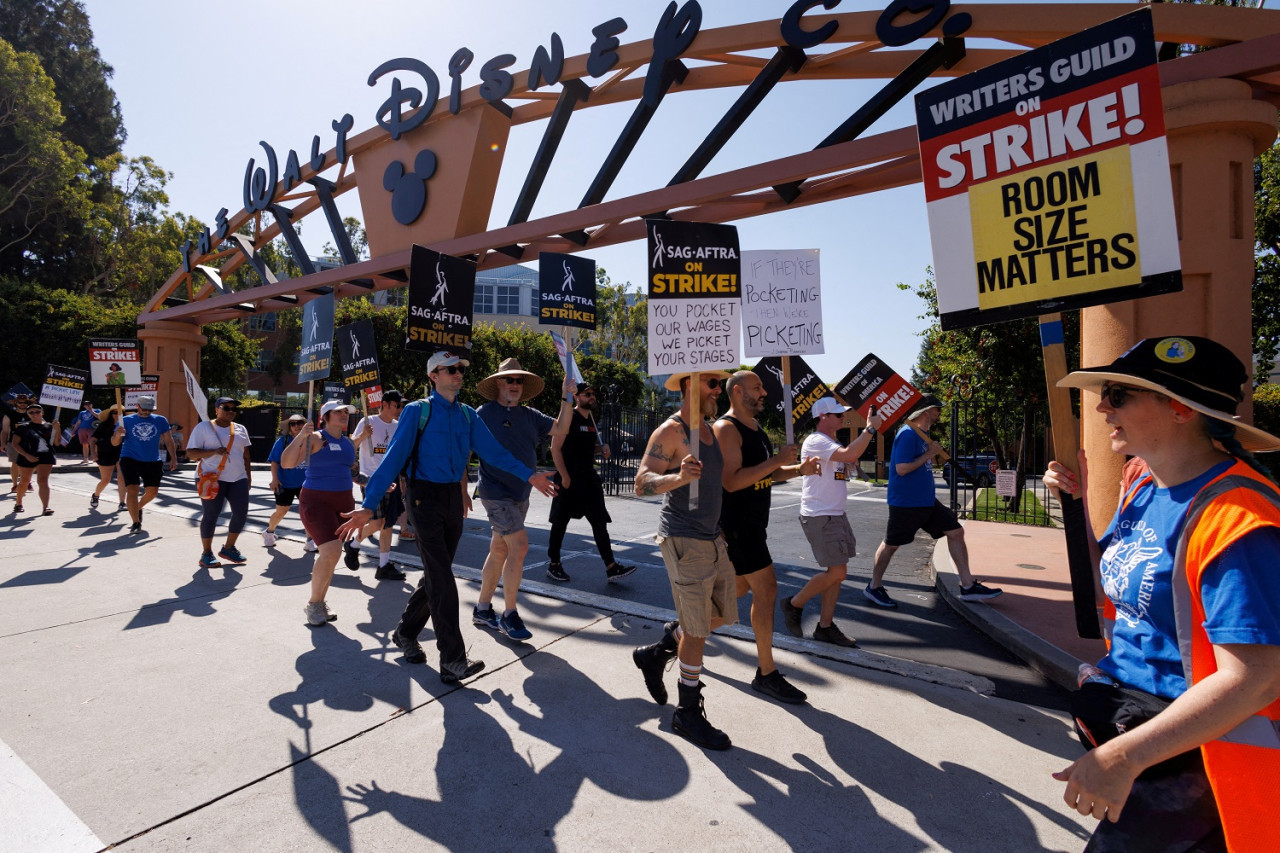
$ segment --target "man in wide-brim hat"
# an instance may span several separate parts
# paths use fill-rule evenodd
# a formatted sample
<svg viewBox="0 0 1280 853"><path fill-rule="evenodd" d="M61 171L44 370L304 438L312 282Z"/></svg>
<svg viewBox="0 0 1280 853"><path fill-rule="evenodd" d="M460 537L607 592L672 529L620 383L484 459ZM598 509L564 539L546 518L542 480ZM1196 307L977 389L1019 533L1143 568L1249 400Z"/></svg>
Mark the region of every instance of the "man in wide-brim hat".
<svg viewBox="0 0 1280 853"><path fill-rule="evenodd" d="M528 550L528 537L525 525L531 487L529 483L481 459L479 495L491 523L492 533L490 550L483 567L480 593L473 614L474 624L496 630L510 639L520 641L532 638L517 610L518 592L523 572L523 562ZM477 383L477 392L490 401L481 406L476 412L500 443L517 459L531 468L536 468L538 445L548 436L558 436L567 433L572 417L572 396L577 384L565 378L558 417L553 419L536 409L521 404L541 394L545 384L541 378L523 368L515 357L502 360L499 370ZM491 605L500 578L503 584L504 610L500 616Z"/></svg>

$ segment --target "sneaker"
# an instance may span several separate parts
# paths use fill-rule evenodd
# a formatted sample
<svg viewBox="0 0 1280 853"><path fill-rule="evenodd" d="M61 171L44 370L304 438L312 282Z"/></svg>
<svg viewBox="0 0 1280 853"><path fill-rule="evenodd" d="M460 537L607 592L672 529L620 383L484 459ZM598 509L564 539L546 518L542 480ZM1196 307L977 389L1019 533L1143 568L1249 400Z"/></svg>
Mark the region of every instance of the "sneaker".
<svg viewBox="0 0 1280 853"><path fill-rule="evenodd" d="M352 571L358 570L359 566L359 550L352 548L347 545L343 545L343 557L345 566Z"/></svg>
<svg viewBox="0 0 1280 853"><path fill-rule="evenodd" d="M995 598L1003 594L1003 589L987 587L980 582L975 580L973 584L967 587L960 586L960 599L964 601L983 601Z"/></svg>
<svg viewBox="0 0 1280 853"><path fill-rule="evenodd" d="M304 551L309 553L316 552L318 548L313 540L309 537L307 537L304 543Z"/></svg>
<svg viewBox="0 0 1280 853"><path fill-rule="evenodd" d="M122 512L127 511L127 504L122 502L118 504L117 510Z"/></svg>
<svg viewBox="0 0 1280 853"><path fill-rule="evenodd" d="M482 611L477 604L473 609L473 623L478 626L488 628L496 631L500 630L499 619L494 609L491 605Z"/></svg>
<svg viewBox="0 0 1280 853"><path fill-rule="evenodd" d="M322 601L317 603L308 603L304 605L304 613L308 625L313 627L325 625L326 623L335 621L337 616L330 611L326 602Z"/></svg>
<svg viewBox="0 0 1280 853"><path fill-rule="evenodd" d="M672 726L674 731L694 744L707 749L725 750L731 747L731 741L727 734L713 726L706 718L701 683L694 688L680 682L679 688L680 705L673 715Z"/></svg>
<svg viewBox="0 0 1280 853"><path fill-rule="evenodd" d="M390 562L378 568L375 573L375 580L404 580L406 577L405 573L399 570L394 562Z"/></svg>
<svg viewBox="0 0 1280 853"><path fill-rule="evenodd" d="M790 684L777 668L767 676L762 676L758 667L751 683L752 689L773 699L788 704L802 704L807 700L807 694Z"/></svg>
<svg viewBox="0 0 1280 853"><path fill-rule="evenodd" d="M128 532L131 534L139 534L143 532L141 522L135 522L131 524Z"/></svg>
<svg viewBox="0 0 1280 853"><path fill-rule="evenodd" d="M664 682L665 672L677 655L663 648L659 642L651 645L639 647L633 650L633 663L641 670L647 690L658 705L665 705L668 700L668 692Z"/></svg>
<svg viewBox="0 0 1280 853"><path fill-rule="evenodd" d="M503 635L512 640L523 641L531 638L532 634L525 626L518 612L504 613L498 620L498 628Z"/></svg>
<svg viewBox="0 0 1280 853"><path fill-rule="evenodd" d="M200 568L210 569L219 567L223 564L215 557L211 551L207 551L202 554L199 560L198 564Z"/></svg>
<svg viewBox="0 0 1280 853"><path fill-rule="evenodd" d="M268 530L263 532L263 543L264 547L272 547L278 543L278 535L272 531Z"/></svg>
<svg viewBox="0 0 1280 853"><path fill-rule="evenodd" d="M440 669L440 679L447 684L454 684L477 674L485 668L484 662L477 660L469 661L464 657L447 664L442 662Z"/></svg>
<svg viewBox="0 0 1280 853"><path fill-rule="evenodd" d="M825 627L820 625L816 627L813 636L814 640L848 648L854 648L858 646L856 640L845 635L834 622L830 625Z"/></svg>
<svg viewBox="0 0 1280 853"><path fill-rule="evenodd" d="M785 625L789 633L797 637L803 637L802 623L803 611L803 607L797 607L792 604L792 596L781 599L780 603L783 615Z"/></svg>
<svg viewBox="0 0 1280 853"><path fill-rule="evenodd" d="M561 582L569 582L571 579L560 562L552 562L547 565L546 576L551 580Z"/></svg>
<svg viewBox="0 0 1280 853"><path fill-rule="evenodd" d="M25 510L21 504L16 504L13 510L14 514L23 513Z"/></svg>
<svg viewBox="0 0 1280 853"><path fill-rule="evenodd" d="M883 586L873 588L869 585L864 588L863 593L865 598L880 607L892 609L899 606L888 594L886 590Z"/></svg>
<svg viewBox="0 0 1280 853"><path fill-rule="evenodd" d="M91 509L96 509L99 505L99 497L96 493L90 497L90 505Z"/></svg>
<svg viewBox="0 0 1280 853"><path fill-rule="evenodd" d="M417 639L403 636L398 627L393 632L391 636L392 643L402 651L405 662L413 664L421 664L426 662L426 654Z"/></svg>
<svg viewBox="0 0 1280 853"><path fill-rule="evenodd" d="M224 545L217 555L233 565L244 565L246 560L242 553L234 546L228 545Z"/></svg>
<svg viewBox="0 0 1280 853"><path fill-rule="evenodd" d="M606 576L607 582L614 582L635 572L637 567L633 565L629 566L624 565L615 562L614 564L606 569Z"/></svg>

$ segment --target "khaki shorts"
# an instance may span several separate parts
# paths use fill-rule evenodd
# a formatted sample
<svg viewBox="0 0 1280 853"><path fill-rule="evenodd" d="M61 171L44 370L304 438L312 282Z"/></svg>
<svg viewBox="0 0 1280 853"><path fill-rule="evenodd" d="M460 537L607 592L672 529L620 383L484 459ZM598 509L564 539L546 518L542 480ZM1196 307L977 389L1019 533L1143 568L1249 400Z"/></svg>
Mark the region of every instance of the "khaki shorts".
<svg viewBox="0 0 1280 853"><path fill-rule="evenodd" d="M800 516L801 525L818 565L824 567L847 565L851 558L856 555L856 541L846 514L837 516Z"/></svg>
<svg viewBox="0 0 1280 853"><path fill-rule="evenodd" d="M508 536L516 534L525 529L525 520L529 506L529 500L518 502L507 500L493 500L481 498L481 503L485 509L493 531L502 536Z"/></svg>
<svg viewBox="0 0 1280 853"><path fill-rule="evenodd" d="M704 638L710 636L712 619L718 617L727 625L737 622L736 578L733 566L729 559L724 539L706 540L683 537L659 537L657 539L667 570L678 620L682 629L691 636Z"/></svg>

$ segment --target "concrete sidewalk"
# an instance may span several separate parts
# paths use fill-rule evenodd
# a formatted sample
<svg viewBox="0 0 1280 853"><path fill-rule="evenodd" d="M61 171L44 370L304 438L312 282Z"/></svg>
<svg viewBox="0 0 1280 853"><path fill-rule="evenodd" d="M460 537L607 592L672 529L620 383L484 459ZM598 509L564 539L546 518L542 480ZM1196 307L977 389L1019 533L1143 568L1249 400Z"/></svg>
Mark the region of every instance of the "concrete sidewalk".
<svg viewBox="0 0 1280 853"><path fill-rule="evenodd" d="M330 599L339 621L314 631L302 625L310 564L299 535L264 550L252 525L241 542L249 565L210 571L196 569L195 498L147 510L145 536L129 538L123 513L79 514L84 491L55 479L54 517L3 515L0 583L0 850L250 850L531 849L682 849L1073 850L1081 848L1093 822L1066 810L1051 773L1080 754L1064 715L989 696L985 679L950 669L778 636L778 663L811 698L805 706L778 706L750 690L755 650L743 625L708 643L707 716L735 739L732 751L708 754L671 733L671 708L654 705L629 657L631 647L654 640L669 611L533 580L524 587L521 611L535 638L521 645L465 624L471 655L487 661L486 671L459 688L440 683L427 630L428 665L408 666L387 639L411 587L339 570ZM460 569L463 608L476 600L469 568ZM1012 585L983 564L982 577Z"/></svg>

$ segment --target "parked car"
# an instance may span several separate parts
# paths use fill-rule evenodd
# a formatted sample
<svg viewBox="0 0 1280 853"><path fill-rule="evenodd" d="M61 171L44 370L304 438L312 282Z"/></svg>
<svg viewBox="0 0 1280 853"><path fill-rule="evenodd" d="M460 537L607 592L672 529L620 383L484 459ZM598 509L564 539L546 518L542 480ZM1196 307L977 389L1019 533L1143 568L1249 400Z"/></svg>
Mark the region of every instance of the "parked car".
<svg viewBox="0 0 1280 853"><path fill-rule="evenodd" d="M996 456L992 453L981 453L973 455L954 457L943 466L942 475L949 487L958 471L960 484L973 484L980 488L991 487L995 482L998 465Z"/></svg>

